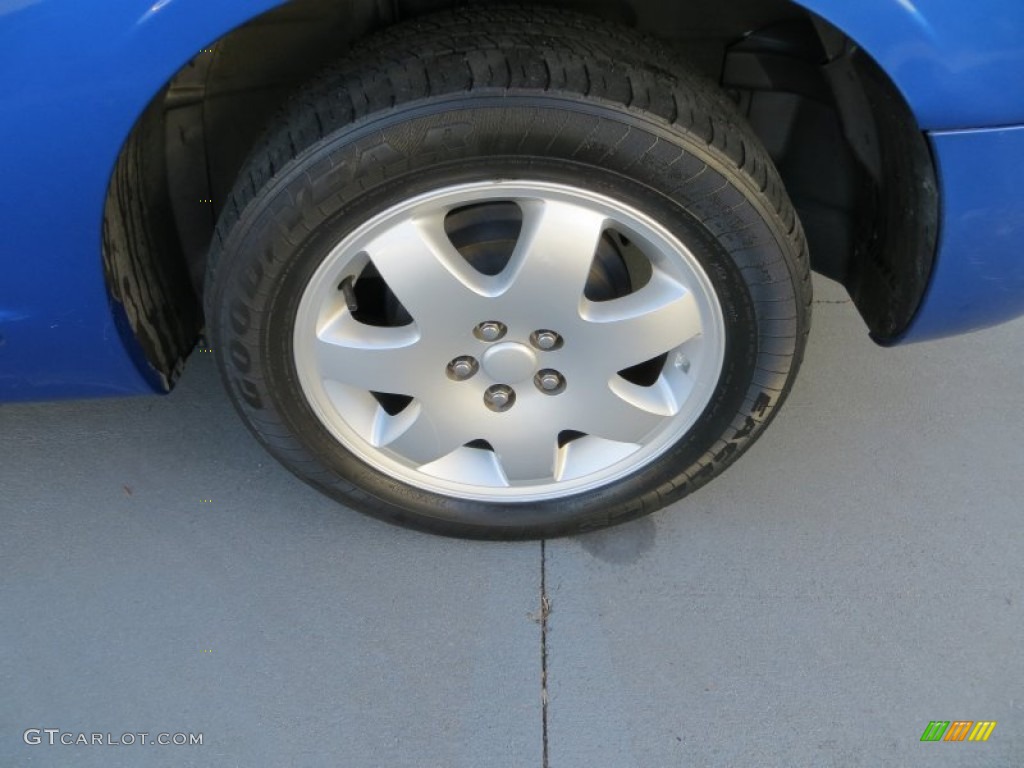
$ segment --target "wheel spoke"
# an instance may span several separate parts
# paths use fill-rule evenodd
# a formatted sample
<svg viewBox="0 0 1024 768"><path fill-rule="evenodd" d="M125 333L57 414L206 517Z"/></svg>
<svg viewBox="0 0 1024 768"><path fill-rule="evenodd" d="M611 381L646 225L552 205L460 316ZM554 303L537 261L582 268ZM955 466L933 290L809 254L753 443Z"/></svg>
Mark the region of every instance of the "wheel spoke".
<svg viewBox="0 0 1024 768"><path fill-rule="evenodd" d="M446 317L461 321L470 308L467 303L478 302L487 294L487 278L472 268L450 242L444 231L444 216L436 215L408 219L386 231L371 242L367 249L370 259L391 290L417 323L431 325Z"/></svg>
<svg viewBox="0 0 1024 768"><path fill-rule="evenodd" d="M607 467L626 458L639 449L637 445L608 440L591 435L586 435L567 444L560 453L556 476L559 481L570 480Z"/></svg>
<svg viewBox="0 0 1024 768"><path fill-rule="evenodd" d="M499 437L493 436L489 439L508 482L535 480L550 480L554 477L557 445L557 434L541 428L537 433L529 434L524 430L509 432ZM540 425L532 425L527 429L533 429Z"/></svg>
<svg viewBox="0 0 1024 768"><path fill-rule="evenodd" d="M419 471L454 482L467 483L488 488L498 488L508 485L496 456L492 451L477 448L461 447L441 459L419 467Z"/></svg>
<svg viewBox="0 0 1024 768"><path fill-rule="evenodd" d="M677 282L656 271L650 282L638 292L608 302L588 303L583 313L594 343L609 353L607 363L611 371L621 370L654 358L697 336L702 330L700 311L694 295Z"/></svg>
<svg viewBox="0 0 1024 768"><path fill-rule="evenodd" d="M374 443L387 448L418 465L428 464L449 454L471 439L458 420L447 418L434 409L425 407L422 403L414 401L398 415L382 417L375 435Z"/></svg>
<svg viewBox="0 0 1024 768"><path fill-rule="evenodd" d="M578 310L600 238L606 226L606 217L587 208L558 201L525 201L520 204L523 214L523 226L516 248L502 276L507 282L506 295L528 306L540 307L568 315L578 321Z"/></svg>
<svg viewBox="0 0 1024 768"><path fill-rule="evenodd" d="M399 394L415 394L408 386L418 382L418 377L409 375L420 365L423 354L419 344L419 332L413 325L395 328L370 326L357 322L346 310L319 332L315 346L316 363L325 379L333 380L371 391Z"/></svg>
<svg viewBox="0 0 1024 768"><path fill-rule="evenodd" d="M633 384L616 376L609 384L590 394L577 408L573 428L585 433L610 440L629 443L640 443L672 413L674 405L666 391L659 387L646 388Z"/></svg>

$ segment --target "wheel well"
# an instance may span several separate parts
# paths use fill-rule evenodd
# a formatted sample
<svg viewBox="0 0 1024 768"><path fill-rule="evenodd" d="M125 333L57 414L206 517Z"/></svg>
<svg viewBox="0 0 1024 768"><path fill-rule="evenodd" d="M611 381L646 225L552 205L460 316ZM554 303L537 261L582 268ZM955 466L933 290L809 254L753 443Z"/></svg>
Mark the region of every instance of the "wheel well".
<svg viewBox="0 0 1024 768"><path fill-rule="evenodd" d="M803 19L782 21L758 30L728 48L720 81L731 93L772 155L806 231L813 269L845 285L875 340L884 344L896 340L909 326L924 294L931 273L937 243L939 196L935 170L928 143L899 92L873 60L848 37L818 18L809 15Z"/></svg>
<svg viewBox="0 0 1024 768"><path fill-rule="evenodd" d="M937 182L927 143L900 94L869 57L839 31L788 0L692 0L686 3L664 3L659 0L549 0L546 4L573 8L671 40L704 74L721 83L739 105L775 160L808 234L813 268L847 287L875 339L883 342L895 338L908 326L923 295L934 256L938 214ZM152 366L170 386L196 340L201 325L200 300L207 253L215 222L245 159L277 111L298 86L361 37L397 22L467 2L438 0L294 0L233 31L204 48L157 94L126 142L112 178L105 215L104 262L112 296L122 303Z"/></svg>

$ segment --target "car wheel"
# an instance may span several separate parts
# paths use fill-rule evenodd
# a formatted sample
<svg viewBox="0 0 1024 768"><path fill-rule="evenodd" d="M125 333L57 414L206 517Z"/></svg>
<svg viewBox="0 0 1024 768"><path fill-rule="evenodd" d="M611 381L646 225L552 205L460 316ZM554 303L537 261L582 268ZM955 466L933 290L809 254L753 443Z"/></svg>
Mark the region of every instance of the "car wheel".
<svg viewBox="0 0 1024 768"><path fill-rule="evenodd" d="M553 10L498 9L447 14L393 28L367 43L296 96L276 128L253 154L218 225L208 275L207 320L222 375L241 415L263 445L296 475L350 506L389 521L441 534L506 539L564 535L632 519L680 498L723 470L757 437L784 399L800 362L809 324L810 288L806 247L798 221L764 150L724 95L654 41L586 17Z"/></svg>

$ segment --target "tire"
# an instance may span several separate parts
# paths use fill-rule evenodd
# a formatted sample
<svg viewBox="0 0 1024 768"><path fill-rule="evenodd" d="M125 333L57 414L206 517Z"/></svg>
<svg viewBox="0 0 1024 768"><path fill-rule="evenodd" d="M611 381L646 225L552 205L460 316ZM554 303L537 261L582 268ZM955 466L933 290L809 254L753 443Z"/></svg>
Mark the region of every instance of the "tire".
<svg viewBox="0 0 1024 768"><path fill-rule="evenodd" d="M591 18L549 9L493 9L448 13L398 26L368 41L302 91L248 161L217 227L207 278L206 318L222 376L239 413L260 442L295 475L352 508L397 524L448 536L520 539L568 535L631 520L678 500L724 470L755 440L779 409L799 367L808 333L811 295L807 249L797 218L768 155L729 100L653 40Z"/></svg>

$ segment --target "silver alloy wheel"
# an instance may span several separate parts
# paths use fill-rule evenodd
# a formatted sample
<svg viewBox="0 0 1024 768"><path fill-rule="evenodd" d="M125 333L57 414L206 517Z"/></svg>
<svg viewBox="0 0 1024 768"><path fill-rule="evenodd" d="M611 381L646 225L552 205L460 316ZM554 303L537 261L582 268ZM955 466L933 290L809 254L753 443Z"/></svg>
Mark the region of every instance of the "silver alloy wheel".
<svg viewBox="0 0 1024 768"><path fill-rule="evenodd" d="M683 437L703 412L719 380L725 353L724 318L708 276L686 246L650 217L610 197L571 186L537 181L502 181L451 186L402 202L367 221L332 249L311 278L299 303L293 334L294 361L300 385L315 415L342 445L373 468L410 485L439 494L488 502L545 501L610 484L650 463ZM469 205L513 202L521 213L521 229L507 264L494 275L477 270L453 244L445 229L446 216ZM632 254L634 284L626 295L608 300L590 300L584 294L600 240L611 230L628 243ZM401 325L360 320L351 289L371 265L412 320ZM651 382L637 383L622 373L650 360L657 367Z"/></svg>

